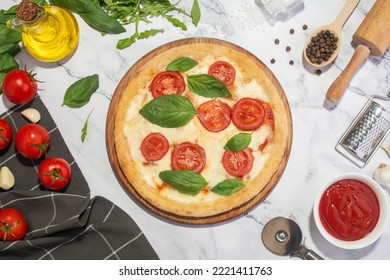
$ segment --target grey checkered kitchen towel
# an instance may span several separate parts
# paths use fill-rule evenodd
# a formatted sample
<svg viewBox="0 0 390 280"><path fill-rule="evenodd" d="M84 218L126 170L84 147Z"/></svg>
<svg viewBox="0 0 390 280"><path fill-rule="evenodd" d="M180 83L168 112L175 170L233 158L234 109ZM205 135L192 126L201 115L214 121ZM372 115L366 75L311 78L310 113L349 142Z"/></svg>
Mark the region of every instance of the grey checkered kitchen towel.
<svg viewBox="0 0 390 280"><path fill-rule="evenodd" d="M70 183L63 191L50 191L44 188L39 182L37 172L39 164L43 159L33 160L25 159L17 152L13 141L10 147L0 152L0 167L7 166L14 174L16 183L13 189L6 191L0 189L0 208L17 208L25 217L28 224L28 231L26 236L22 241L8 242L0 242L0 260L35 259L56 259L69 260L82 259L86 260L109 259L139 259L143 260L159 258L143 233L130 216L106 198L98 196L91 199L88 185L82 173L67 147L55 123L40 98L36 97L33 101L26 105L14 107L0 117L6 119L14 128L14 137L18 128L28 123L21 114L21 111L28 107L35 108L41 113L42 118L39 124L45 127L51 135L50 147L48 153L49 157L61 157L71 164L72 176Z"/></svg>

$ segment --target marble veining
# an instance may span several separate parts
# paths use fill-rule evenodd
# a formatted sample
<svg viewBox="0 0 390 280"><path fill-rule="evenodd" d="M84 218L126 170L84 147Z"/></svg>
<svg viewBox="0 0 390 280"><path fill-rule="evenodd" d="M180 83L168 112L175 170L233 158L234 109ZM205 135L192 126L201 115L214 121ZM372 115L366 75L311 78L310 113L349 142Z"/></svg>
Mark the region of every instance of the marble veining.
<svg viewBox="0 0 390 280"><path fill-rule="evenodd" d="M305 68L302 62L303 45L311 31L334 20L345 1L336 0L306 0L304 8L291 18L271 25L254 0L199 0L202 16L198 27L193 27L189 18L183 18L189 29L183 31L162 20L155 20L153 27L162 28L166 31L146 40L140 40L128 49L116 50L117 40L133 34L133 26L127 26L127 34L104 36L88 27L76 14L80 27L80 43L73 56L65 61L45 64L35 60L24 50L16 57L20 64L30 70L34 69L39 80L45 81L40 87L39 94L55 120L69 148L88 181L92 196L101 195L111 200L129 214L141 228L161 259L288 259L270 253L262 244L261 231L269 220L277 216L287 216L296 221L301 228L307 247L327 259L390 259L390 251L382 249L390 247L390 223L381 238L374 244L364 249L349 251L336 248L327 242L316 229L312 215L312 208L316 195L324 183L330 178L344 172L357 172L372 176L374 169L382 162L390 163L390 159L383 150L379 150L366 168L359 169L339 155L334 149L335 144L368 99L373 94L386 95L390 89L390 51L380 58L370 57L356 73L338 106L332 110L326 109L323 103L327 89L348 63L355 49L351 44L352 36L375 1L371 0L362 1L343 27L341 51L333 64L319 75ZM293 120L293 141L290 158L282 177L275 188L263 202L247 213L230 221L214 225L200 226L183 225L164 220L150 213L132 199L119 184L110 166L105 145L105 122L110 101L117 85L128 69L145 54L164 43L189 37L212 37L226 40L242 47L253 53L269 67L281 84L290 104ZM100 86L88 104L79 109L61 107L64 92L69 85L78 79L95 73L99 74ZM88 115L93 110L85 143L80 140L81 130ZM19 2L15 0L1 0L0 8L5 9ZM1 113L12 105L2 98L0 107ZM193 0L182 0L180 6L189 10ZM304 24L309 25L307 30L301 29ZM277 46L274 42L275 38L281 40ZM142 29L152 27L141 24ZM294 28L294 35L288 32ZM288 46L292 49L286 52Z"/></svg>

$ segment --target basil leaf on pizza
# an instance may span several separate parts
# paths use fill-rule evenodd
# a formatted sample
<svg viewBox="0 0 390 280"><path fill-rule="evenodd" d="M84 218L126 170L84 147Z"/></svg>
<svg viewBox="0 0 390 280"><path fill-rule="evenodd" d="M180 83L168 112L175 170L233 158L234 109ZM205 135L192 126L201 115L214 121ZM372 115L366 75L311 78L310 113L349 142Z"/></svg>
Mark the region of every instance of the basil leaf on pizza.
<svg viewBox="0 0 390 280"><path fill-rule="evenodd" d="M245 187L244 183L241 180L233 178L234 179L228 179L223 181L219 183L211 189L211 191L217 194L225 196L228 196L240 190Z"/></svg>
<svg viewBox="0 0 390 280"><path fill-rule="evenodd" d="M227 87L223 82L210 75L206 74L198 74L194 75L187 75L187 83L190 90L194 93L201 96L206 97L212 98L221 97L230 97L232 96Z"/></svg>
<svg viewBox="0 0 390 280"><path fill-rule="evenodd" d="M228 140L228 141L224 147L225 151L226 150L237 152L242 150L248 147L252 139L252 133L238 133Z"/></svg>
<svg viewBox="0 0 390 280"><path fill-rule="evenodd" d="M161 180L177 190L179 192L185 194L194 196L198 194L202 188L206 186L208 183L203 176L196 172L189 170L168 170L158 173Z"/></svg>
<svg viewBox="0 0 390 280"><path fill-rule="evenodd" d="M175 128L183 126L188 123L197 112L195 108L190 101L186 98L182 96L175 94L171 94L169 95L161 96L154 99L141 108L139 112L141 115L152 123L158 125L162 127L171 128Z"/></svg>
<svg viewBox="0 0 390 280"><path fill-rule="evenodd" d="M167 65L166 70L172 71L183 72L191 69L197 65L198 65L198 62L188 57L181 57L173 61Z"/></svg>

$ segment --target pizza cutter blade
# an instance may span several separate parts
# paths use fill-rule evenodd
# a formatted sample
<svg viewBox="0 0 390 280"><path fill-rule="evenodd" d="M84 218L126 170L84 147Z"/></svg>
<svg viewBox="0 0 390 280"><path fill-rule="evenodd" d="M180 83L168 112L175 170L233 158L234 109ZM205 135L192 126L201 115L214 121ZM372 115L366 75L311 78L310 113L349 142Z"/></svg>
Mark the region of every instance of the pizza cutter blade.
<svg viewBox="0 0 390 280"><path fill-rule="evenodd" d="M318 254L311 250L306 248L305 244L301 244L302 240L302 233L300 228L296 222L288 218L282 217L276 217L269 221L264 227L262 233L262 240L265 247L271 252L277 255L284 256L290 255L291 256L296 256L302 259L307 260L324 260Z"/></svg>

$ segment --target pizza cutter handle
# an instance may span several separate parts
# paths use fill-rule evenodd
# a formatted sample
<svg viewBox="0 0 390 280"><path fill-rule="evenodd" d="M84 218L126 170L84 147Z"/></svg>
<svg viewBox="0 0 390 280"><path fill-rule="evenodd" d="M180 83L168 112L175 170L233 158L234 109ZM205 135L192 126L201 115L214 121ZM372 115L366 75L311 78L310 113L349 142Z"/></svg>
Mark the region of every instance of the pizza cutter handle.
<svg viewBox="0 0 390 280"><path fill-rule="evenodd" d="M298 248L292 255L292 256L296 256L304 260L324 260L322 257L312 250L309 249L303 244L298 247Z"/></svg>

